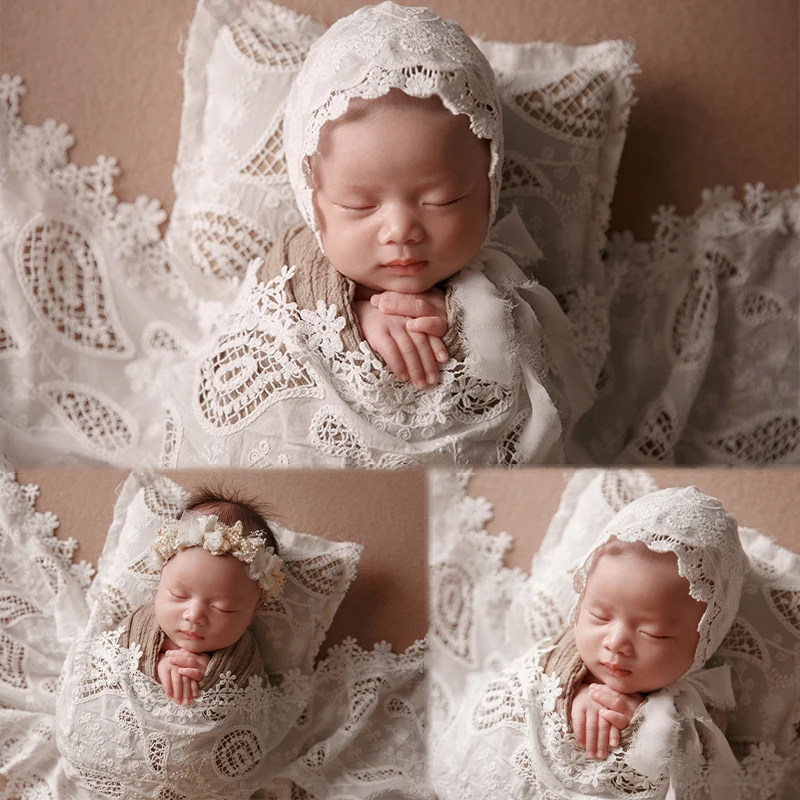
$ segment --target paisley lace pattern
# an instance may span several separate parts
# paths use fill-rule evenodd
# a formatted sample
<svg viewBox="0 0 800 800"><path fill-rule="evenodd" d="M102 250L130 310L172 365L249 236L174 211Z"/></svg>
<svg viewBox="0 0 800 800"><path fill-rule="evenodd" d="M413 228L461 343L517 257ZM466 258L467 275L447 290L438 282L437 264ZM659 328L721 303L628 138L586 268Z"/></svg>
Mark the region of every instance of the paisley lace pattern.
<svg viewBox="0 0 800 800"><path fill-rule="evenodd" d="M453 302L465 309L461 321L467 358L442 365L439 383L422 392L394 378L363 340L357 349L346 349L340 333L347 321L337 308L320 302L315 309L302 309L288 298L287 285L300 265L288 265L268 283L259 282L255 262L220 336L197 360L166 361L164 394L179 419L182 445L177 463L186 467L207 459L212 463L245 466L274 460L273 447L281 464L317 466L321 464L369 467L396 467L416 463L493 462L499 455L518 463L557 458L560 421L554 404L545 390L559 393L559 409L566 420L573 403L584 403L579 386L587 387L576 350L572 350L574 380L561 377L571 371L565 362L553 378L543 344L520 348L517 362L507 355L517 344L504 331L514 328L530 343L542 342L552 325L569 331L569 323L550 297L556 319L533 315L531 305L547 301L547 293L532 282L502 253L484 248L472 269L453 279ZM503 380L486 379L483 374L497 372L497 348L509 367ZM470 291L478 284L487 296L504 295L502 301L484 305ZM485 327L469 336L472 314Z"/></svg>
<svg viewBox="0 0 800 800"><path fill-rule="evenodd" d="M641 775L626 764L624 749L613 751L605 761L587 760L555 709L554 699L564 691L557 678L542 673L539 658L566 625L575 598L571 576L606 524L632 501L658 488L647 473L584 470L571 477L528 575L502 566L502 554L511 543L508 535L492 536L484 529L493 512L486 500L467 495L468 475L435 471L430 476L431 635L430 646L431 770L438 797L479 798L666 797L668 782ZM731 665L737 707L728 713L726 736L738 762L736 785L725 796L746 798L793 797L799 781L797 700L800 693L800 632L796 610L800 589L800 557L779 547L755 530L739 529L749 559L738 613L717 654ZM729 777L703 764L681 777L680 797L705 798L714 796L712 787ZM469 658L463 657L467 641Z"/></svg>
<svg viewBox="0 0 800 800"><path fill-rule="evenodd" d="M798 315L800 311L800 190L772 192L759 185L745 187L744 201L736 201L730 188L704 192L704 204L689 218L679 218L672 209L662 208L654 217L657 227L653 242L645 244L617 235L610 241L608 267L620 277L611 307L611 352L605 365L610 378L594 408L581 421L576 435L594 460L648 463L718 463L745 465L797 463L800 453L800 355Z"/></svg>
<svg viewBox="0 0 800 800"><path fill-rule="evenodd" d="M165 240L159 237L164 214L154 200L120 203L112 192L117 163L104 155L87 168L67 162L72 138L64 124L25 125L19 116L20 77L0 77L0 275L5 295L0 300L0 424L8 463L111 463L121 465L238 465L391 466L421 463L519 464L532 459L531 420L538 416L515 400L496 418L490 439L466 444L462 436L426 437L439 424L429 404L366 373L371 353L354 354L364 372L359 391L351 388L355 362L338 359L334 383L320 387L317 357L336 348L337 315L327 308L310 310L303 333L314 343L315 357L295 363L251 321L236 320L241 338L229 340L199 382L194 365L214 347L239 291L240 309L249 306L242 282L249 260L263 256L284 227L300 222L279 140L283 110L294 76L324 27L287 9L266 3L199 2L187 47L184 75L186 89L175 178L177 199ZM496 74L504 111L505 158L499 202L504 212L515 206L542 254L536 258L509 239L493 242L557 299L569 326L526 342L551 372L535 376L560 412L561 442L542 445L540 457L577 462L782 464L800 461L798 190L772 193L760 186L746 187L743 203L726 190L707 191L701 208L685 220L662 208L652 243L616 235L601 262L608 212L632 99L630 46L615 41L577 48L539 43L520 45L478 42ZM255 376L264 351L271 353L268 365L295 369L271 383L289 400L263 409ZM580 370L598 397L569 409L558 369L572 372L577 356ZM483 385L466 415L475 430L509 398ZM444 375L463 401L474 396L467 374L454 369ZM165 374L176 391L202 384L204 393L172 401L155 378ZM284 419L302 425L302 447L282 435ZM332 389L357 398L350 409L319 395ZM258 421L272 415L275 428L261 431ZM360 421L378 408L366 435ZM207 106L220 104L227 113L206 114Z"/></svg>
<svg viewBox="0 0 800 800"><path fill-rule="evenodd" d="M171 266L158 227L166 217L157 202L141 197L134 203L118 202L112 184L119 170L114 159L100 156L95 164L81 168L68 162L67 151L74 141L66 126L50 120L41 126L26 126L18 116L19 102L25 90L20 77L0 77L0 172L3 176L0 204L0 280L4 288L0 322L0 381L3 387L2 418L6 452L31 463L78 460L116 463L153 458L161 439L163 422L152 418L152 403L142 401L135 373L127 371L139 356L146 327L162 320L180 341L197 339L197 304Z"/></svg>
<svg viewBox="0 0 800 800"><path fill-rule="evenodd" d="M353 575L359 548L347 542L330 542L278 528L277 534L287 565L286 590L258 615L253 627L257 640L281 645L263 647L268 684L256 679L241 688L227 675L188 707L166 701L162 688L137 670L138 650L118 647L116 628L129 611L151 596L159 575L147 546L159 519L181 508L187 495L179 485L155 473L132 475L123 486L95 579L89 564L71 562L76 541L55 539L56 517L34 509L38 488L18 485L8 472L0 476L0 564L15 564L15 570L0 568L0 773L8 780L0 798L43 797L72 800L81 786L95 796L172 798L260 796L281 798L326 796L325 786L337 786L342 795L370 800L394 791L412 798L431 798L425 770L423 642L398 655L385 642L366 652L348 639L315 666L314 658Z"/></svg>

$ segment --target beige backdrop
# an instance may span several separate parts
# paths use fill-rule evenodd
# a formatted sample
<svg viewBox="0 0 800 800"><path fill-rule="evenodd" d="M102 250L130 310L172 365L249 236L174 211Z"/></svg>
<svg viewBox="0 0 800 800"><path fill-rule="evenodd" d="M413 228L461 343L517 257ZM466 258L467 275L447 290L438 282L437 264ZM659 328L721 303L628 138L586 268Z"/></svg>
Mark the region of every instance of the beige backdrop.
<svg viewBox="0 0 800 800"><path fill-rule="evenodd" d="M793 188L800 180L800 4L795 0L661 0L497 0L427 0L435 11L459 21L468 32L510 41L557 40L580 44L612 37L635 41L642 74L635 78L639 103L633 112L613 209L612 228L633 230L640 239L651 237L650 215L661 205L675 205L681 214L696 209L703 189L719 184L741 188L743 183L762 181L771 189ZM170 175L176 154L182 93L180 44L185 38L195 3L191 0L2 0L0 7L0 71L21 74L29 87L21 109L27 122L39 124L48 117L69 123L77 139L72 155L77 164L92 163L98 153L117 156L124 171L118 182L118 196L127 201L142 193L161 200L169 211L174 199ZM285 0L284 4L299 9L328 24L362 4L357 0Z"/></svg>
<svg viewBox="0 0 800 800"><path fill-rule="evenodd" d="M272 505L278 521L290 529L338 541L347 540L365 545L357 575L336 616L323 649L352 635L365 649L382 640L389 641L398 653L427 633L426 568L426 485L423 471L387 472L333 471L204 471L164 472L190 491L202 483L222 481ZM37 510L54 512L59 520L58 536L78 538L80 546L73 558L96 563L112 518L117 489L128 472L110 469L30 468L17 472L18 482L37 484L42 490L36 504Z"/></svg>
<svg viewBox="0 0 800 800"><path fill-rule="evenodd" d="M703 491L718 498L742 526L754 528L795 552L800 552L800 526L798 522L797 504L800 499L800 469L684 469L648 469L660 488L695 485ZM476 497L486 497L492 504L495 515L486 527L492 534L506 531L514 537L514 544L507 554L506 563L529 572L531 560L559 503L562 491L573 472L554 469L538 469L503 473L496 470L475 471L468 487L469 494Z"/></svg>

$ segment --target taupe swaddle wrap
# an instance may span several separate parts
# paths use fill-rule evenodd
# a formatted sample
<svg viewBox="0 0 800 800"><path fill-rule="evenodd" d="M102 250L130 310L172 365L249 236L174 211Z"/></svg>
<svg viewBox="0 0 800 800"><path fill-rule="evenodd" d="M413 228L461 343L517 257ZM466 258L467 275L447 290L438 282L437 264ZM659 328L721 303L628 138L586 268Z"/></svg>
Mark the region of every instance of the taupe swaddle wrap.
<svg viewBox="0 0 800 800"><path fill-rule="evenodd" d="M285 266L297 266L294 274L285 287L287 301L297 303L299 309L314 310L321 301L326 309L333 304L346 323L339 333L344 350L357 351L363 336L355 313L352 307L356 286L352 280L336 271L320 248L312 231L307 226L298 226L284 231L269 253L258 272L258 280L264 284L276 277ZM460 327L452 297L452 288L448 285L445 294L448 329L442 340L450 357L457 361L463 360L464 354L460 344Z"/></svg>
<svg viewBox="0 0 800 800"><path fill-rule="evenodd" d="M203 691L215 685L222 674L230 673L235 676L237 686L246 686L251 676L265 677L261 658L254 638L248 629L238 641L226 648L213 652L204 676L199 683L199 689ZM128 649L132 643L138 644L142 651L139 666L140 671L157 682L157 664L165 636L156 619L152 601L134 611L122 624L119 645Z"/></svg>

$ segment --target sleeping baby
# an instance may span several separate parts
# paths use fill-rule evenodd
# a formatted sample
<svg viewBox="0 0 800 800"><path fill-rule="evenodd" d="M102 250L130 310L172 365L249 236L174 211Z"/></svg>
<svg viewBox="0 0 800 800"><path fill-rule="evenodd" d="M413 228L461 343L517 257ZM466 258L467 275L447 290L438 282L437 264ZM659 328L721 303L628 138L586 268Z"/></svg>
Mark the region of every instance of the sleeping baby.
<svg viewBox="0 0 800 800"><path fill-rule="evenodd" d="M214 462L243 465L278 463L319 466L397 466L413 463L521 463L563 460L567 433L594 396L593 381L582 362L575 332L553 296L523 271L541 255L516 212L493 225L499 196L504 147L500 100L491 66L472 40L457 25L423 9L386 3L361 9L335 23L312 47L287 99L284 122L284 145L288 173L305 225L283 232L262 266L245 281L233 319L197 372L193 410L205 436L187 434L197 452L208 446L208 433L221 442L213 449Z"/></svg>
<svg viewBox="0 0 800 800"><path fill-rule="evenodd" d="M167 696L179 703L188 703L198 696L198 692L215 684L222 673L231 672L239 685L246 686L251 675L263 675L263 667L256 643L248 628L258 608L281 591L284 577L275 539L267 523L252 505L209 492L203 492L192 499L180 520L169 520L156 533L153 549L163 564L155 600L139 608L125 620L120 643L125 648L136 642L142 649L141 670L162 685Z"/></svg>
<svg viewBox="0 0 800 800"><path fill-rule="evenodd" d="M437 791L440 797L480 797L487 779L506 788L494 797L563 798L591 797L682 798L738 798L738 765L723 732L725 711L734 705L730 668L713 657L737 614L746 562L735 521L716 500L691 487L654 492L630 503L612 519L575 573L574 586L578 594L570 626L554 644L538 646L480 689L471 704L469 728L452 743L440 745ZM495 763L491 777L484 772Z"/></svg>
<svg viewBox="0 0 800 800"><path fill-rule="evenodd" d="M296 674L266 676L259 648L272 643L255 639L248 627L259 608L280 594L284 578L275 538L256 506L225 495L203 492L195 497L179 519L166 519L156 533L152 548L161 571L155 598L131 613L118 628L107 630L100 614L71 649L61 675L56 710L56 739L64 774L89 795L181 800L191 798L248 798L283 766L281 758L273 754L308 700L308 681Z"/></svg>

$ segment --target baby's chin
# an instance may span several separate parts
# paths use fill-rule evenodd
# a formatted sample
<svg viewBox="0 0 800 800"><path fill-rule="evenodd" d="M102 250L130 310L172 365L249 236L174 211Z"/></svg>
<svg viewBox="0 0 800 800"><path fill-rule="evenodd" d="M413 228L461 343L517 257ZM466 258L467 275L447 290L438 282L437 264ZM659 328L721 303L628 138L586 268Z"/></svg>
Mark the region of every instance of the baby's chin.
<svg viewBox="0 0 800 800"><path fill-rule="evenodd" d="M406 268L379 267L371 274L360 280L353 279L358 287L373 293L391 291L409 294L421 294L431 290L441 283L456 274L461 270L455 270L446 274L441 270L424 268L416 270L412 267ZM358 288L355 296L358 300Z"/></svg>

